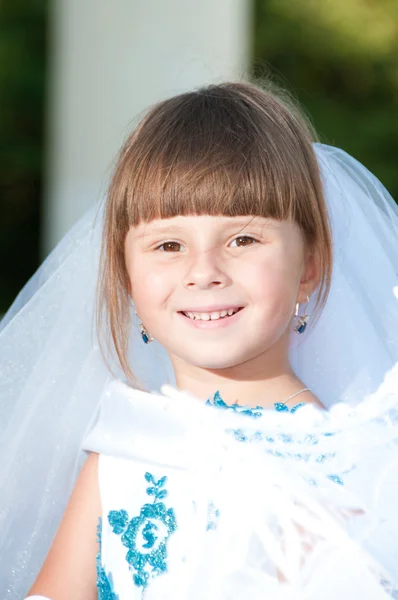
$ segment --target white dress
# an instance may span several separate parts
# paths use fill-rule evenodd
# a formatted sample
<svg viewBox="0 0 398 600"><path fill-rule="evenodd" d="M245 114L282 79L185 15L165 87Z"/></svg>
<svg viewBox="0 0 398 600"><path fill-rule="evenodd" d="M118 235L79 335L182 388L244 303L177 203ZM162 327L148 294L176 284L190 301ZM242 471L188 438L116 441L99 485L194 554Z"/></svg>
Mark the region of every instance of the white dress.
<svg viewBox="0 0 398 600"><path fill-rule="evenodd" d="M340 426L312 407L299 404L295 410L285 412L227 407L216 394L211 408L183 393L168 388L165 395L140 392L114 380L101 398L99 418L84 440L83 449L100 453L98 473L102 512L98 527L97 583L99 600L211 600L235 600L269 598L284 600L337 600L398 598L398 519L394 511L398 499L397 468L385 469L397 457L396 430L390 415L387 429L385 420L356 412L354 428L352 409L332 411ZM338 456L336 440L345 450L344 457ZM311 423L310 434L304 427L304 422ZM369 439L373 439L364 448L364 438Z"/></svg>

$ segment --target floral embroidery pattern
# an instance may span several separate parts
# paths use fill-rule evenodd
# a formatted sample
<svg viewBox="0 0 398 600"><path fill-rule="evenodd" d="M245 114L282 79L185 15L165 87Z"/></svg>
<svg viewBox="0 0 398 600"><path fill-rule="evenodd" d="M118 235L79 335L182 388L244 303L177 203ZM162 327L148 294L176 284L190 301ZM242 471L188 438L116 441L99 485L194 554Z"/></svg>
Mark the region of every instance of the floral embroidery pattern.
<svg viewBox="0 0 398 600"><path fill-rule="evenodd" d="M102 520L99 516L99 521L97 527L97 541L99 545L99 551L96 557L96 564L97 580L96 585L98 589L98 600L117 600L120 598L113 592L113 585L112 576L110 572L108 577L101 563L101 532Z"/></svg>
<svg viewBox="0 0 398 600"><path fill-rule="evenodd" d="M128 548L126 559L133 574L133 580L135 585L145 590L151 579L167 570L167 542L171 534L175 531L177 526L175 514L173 508L167 508L162 499L167 498L168 492L164 487L167 481L166 476L156 481L152 474L146 472L145 477L146 481L151 484L146 491L149 496L153 496L153 502L145 504L141 508L139 516L134 517L130 520L126 510L109 511L108 520L115 534L121 535L122 544Z"/></svg>
<svg viewBox="0 0 398 600"><path fill-rule="evenodd" d="M231 405L226 403L222 398L219 391L216 391L213 396L209 398L206 402L207 405L212 405L220 409L227 410L231 410L235 412L249 416L253 418L258 418L262 416L262 407L258 406L256 408L252 408L235 404Z"/></svg>
<svg viewBox="0 0 398 600"><path fill-rule="evenodd" d="M208 521L207 526L207 531L214 530L217 528L217 522L220 515L220 511L215 506L212 500L209 504L208 507L208 512L207 517Z"/></svg>
<svg viewBox="0 0 398 600"><path fill-rule="evenodd" d="M214 395L205 402L220 409L233 411L255 419L262 417L263 411L262 406L257 406L253 408L236 404L230 405L225 402L217 390ZM260 432L255 432L254 434L248 435L246 431L242 429L234 429L229 431L237 441L250 442L265 439L272 444L276 441L272 436L265 436ZM287 451L283 453L270 448L268 452L274 456L278 456L282 458L286 456L293 457L296 459L308 461L310 457L308 453L297 453L293 455ZM290 409L283 403L276 402L273 407L279 412L286 412L295 413L298 409L307 403L301 402L295 405ZM316 436L309 434L301 441L305 444L317 445L318 441ZM335 453L329 453L327 454L321 454L316 458L317 462L322 463L332 459ZM343 480L338 474L331 474L326 477L339 485L345 485ZM284 443L288 443L292 441L292 437L287 434L280 433L277 438ZM335 434L329 433L324 433L323 436L330 436ZM311 483L318 485L312 479Z"/></svg>

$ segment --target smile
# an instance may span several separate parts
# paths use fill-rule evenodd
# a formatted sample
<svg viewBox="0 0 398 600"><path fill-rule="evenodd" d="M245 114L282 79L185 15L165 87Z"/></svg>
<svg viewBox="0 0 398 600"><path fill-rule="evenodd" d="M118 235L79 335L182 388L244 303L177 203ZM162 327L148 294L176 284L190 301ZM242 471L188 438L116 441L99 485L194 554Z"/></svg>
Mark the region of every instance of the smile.
<svg viewBox="0 0 398 600"><path fill-rule="evenodd" d="M216 320L229 317L238 312L242 308L233 308L229 309L225 309L220 311L204 312L197 312L181 311L185 316L193 320L204 320L202 321Z"/></svg>
<svg viewBox="0 0 398 600"><path fill-rule="evenodd" d="M240 315L244 307L229 307L229 308L207 311L179 311L178 314L183 318L185 322L190 324L195 327L204 328L212 328L221 326L222 327L230 323L233 323Z"/></svg>

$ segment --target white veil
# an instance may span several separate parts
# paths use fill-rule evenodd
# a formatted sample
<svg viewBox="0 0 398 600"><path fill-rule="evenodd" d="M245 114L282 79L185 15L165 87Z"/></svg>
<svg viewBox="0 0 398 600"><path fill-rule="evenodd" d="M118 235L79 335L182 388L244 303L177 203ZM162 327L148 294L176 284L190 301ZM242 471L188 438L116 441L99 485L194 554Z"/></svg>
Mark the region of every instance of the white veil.
<svg viewBox="0 0 398 600"><path fill-rule="evenodd" d="M95 206L70 231L25 286L0 324L0 596L8 600L20 600L28 591L46 556L85 456L80 444L94 421L103 389L113 377L105 365L98 346L93 317L103 217L102 207ZM376 390L387 372L398 361L398 303L392 291L398 281L398 210L392 198L378 180L354 159L341 150L315 143L332 224L334 247L334 269L329 300L317 324L302 335L292 334L291 359L297 374L327 406L341 400L351 403L359 402L367 394ZM156 342L144 347L140 338L138 324L133 320L130 357L133 371L150 390L159 390L162 383L174 383L171 367L165 352ZM120 370L115 377L124 378Z"/></svg>

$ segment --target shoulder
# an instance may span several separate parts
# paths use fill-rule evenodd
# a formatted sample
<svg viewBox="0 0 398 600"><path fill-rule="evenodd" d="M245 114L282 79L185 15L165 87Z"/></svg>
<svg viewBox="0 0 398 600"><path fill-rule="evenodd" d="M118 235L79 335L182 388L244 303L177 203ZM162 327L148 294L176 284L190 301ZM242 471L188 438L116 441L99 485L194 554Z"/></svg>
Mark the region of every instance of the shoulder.
<svg viewBox="0 0 398 600"><path fill-rule="evenodd" d="M109 458L100 460L99 470L103 472L105 465L111 462L110 457L121 460L117 463L120 467L128 463L123 463L122 458L132 462L139 461L162 466L174 465L178 467L187 466L187 457L184 451L190 431L195 424L192 409L192 400L183 402L178 399L167 397L159 393L134 389L114 379L108 386L101 399L96 420L86 434L82 444L84 450L98 453Z"/></svg>
<svg viewBox="0 0 398 600"><path fill-rule="evenodd" d="M98 487L98 468L100 455L96 452L92 452L90 451L79 474L74 490L74 494L79 493L81 489L85 492L90 491L90 497L94 500L99 500ZM97 508L100 509L100 505L98 501Z"/></svg>

